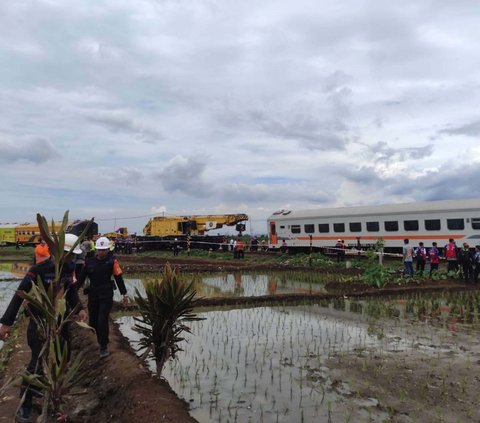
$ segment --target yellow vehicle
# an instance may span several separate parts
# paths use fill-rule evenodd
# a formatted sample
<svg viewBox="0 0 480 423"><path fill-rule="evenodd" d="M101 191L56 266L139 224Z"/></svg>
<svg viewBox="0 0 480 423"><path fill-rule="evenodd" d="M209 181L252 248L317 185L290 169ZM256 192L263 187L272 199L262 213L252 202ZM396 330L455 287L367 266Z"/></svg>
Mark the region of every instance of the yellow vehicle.
<svg viewBox="0 0 480 423"><path fill-rule="evenodd" d="M20 224L15 227L15 239L22 245L31 245L39 243L41 235L39 229L38 224L34 223L26 223L24 224ZM55 222L55 227L60 228L62 222ZM49 227L50 229L50 222Z"/></svg>
<svg viewBox="0 0 480 423"><path fill-rule="evenodd" d="M0 228L0 245L11 244L15 244L16 241L15 236L15 227L13 226L3 226L1 227Z"/></svg>
<svg viewBox="0 0 480 423"><path fill-rule="evenodd" d="M102 236L109 238L111 240L122 239L126 239L128 236L128 229L125 227L121 227L114 232L110 232L102 234Z"/></svg>
<svg viewBox="0 0 480 423"><path fill-rule="evenodd" d="M161 216L150 219L143 231L146 236L158 236L162 237L169 236L196 235L204 235L205 232L216 229L220 229L224 226L236 226L236 230L240 232L245 231L245 224L241 223L248 220L247 214L226 214L222 215L202 215L180 216Z"/></svg>
<svg viewBox="0 0 480 423"><path fill-rule="evenodd" d="M38 224L26 223L15 227L15 237L18 242L23 245L28 244L34 244L39 242L40 237L40 233L39 229Z"/></svg>

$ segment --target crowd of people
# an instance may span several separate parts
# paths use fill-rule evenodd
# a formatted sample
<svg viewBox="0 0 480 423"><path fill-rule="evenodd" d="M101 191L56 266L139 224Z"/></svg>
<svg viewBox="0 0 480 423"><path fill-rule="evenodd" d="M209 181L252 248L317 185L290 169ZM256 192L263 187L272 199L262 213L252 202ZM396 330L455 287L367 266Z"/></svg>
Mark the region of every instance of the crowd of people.
<svg viewBox="0 0 480 423"><path fill-rule="evenodd" d="M480 272L480 245L476 245L474 249L465 241L460 249L456 244L452 237L442 250L442 254L436 242L432 242L431 246L427 248L423 242L419 242L417 247L411 247L409 239L404 239L403 253L404 271L405 275L409 276L413 276L415 272L424 274L427 264L430 268L429 273L430 278L439 268L440 259L445 259L447 266L447 272L460 272L466 283L472 282L477 283ZM414 270L414 262L415 264L415 271Z"/></svg>

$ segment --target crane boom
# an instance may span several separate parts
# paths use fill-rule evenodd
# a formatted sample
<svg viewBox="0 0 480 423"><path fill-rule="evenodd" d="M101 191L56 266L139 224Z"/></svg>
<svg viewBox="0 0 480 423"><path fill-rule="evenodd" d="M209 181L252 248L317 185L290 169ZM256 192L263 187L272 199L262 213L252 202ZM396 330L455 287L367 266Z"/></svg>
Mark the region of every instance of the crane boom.
<svg viewBox="0 0 480 423"><path fill-rule="evenodd" d="M244 214L221 214L219 215L201 215L179 216L160 216L150 219L146 225L143 231L145 235L160 236L202 235L209 230L219 229L225 226L233 226L248 220L248 215Z"/></svg>

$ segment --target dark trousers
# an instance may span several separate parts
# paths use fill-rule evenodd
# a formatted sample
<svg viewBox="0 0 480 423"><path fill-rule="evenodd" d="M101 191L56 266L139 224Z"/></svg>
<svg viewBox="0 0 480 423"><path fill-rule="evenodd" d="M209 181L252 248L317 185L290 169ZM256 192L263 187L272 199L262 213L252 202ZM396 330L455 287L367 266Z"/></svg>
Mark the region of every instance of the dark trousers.
<svg viewBox="0 0 480 423"><path fill-rule="evenodd" d="M106 348L109 341L109 316L113 303L113 298L108 299L104 299L92 298L89 297L88 303L89 321L89 325L95 329L96 331L97 340L101 348Z"/></svg>
<svg viewBox="0 0 480 423"><path fill-rule="evenodd" d="M447 260L447 272L456 272L458 269L458 265L457 260Z"/></svg>
<svg viewBox="0 0 480 423"><path fill-rule="evenodd" d="M431 277L433 272L436 271L438 271L439 267L439 263L431 263L430 268L430 277Z"/></svg>
<svg viewBox="0 0 480 423"><path fill-rule="evenodd" d="M463 279L467 282L469 282L473 277L473 269L471 264L469 263L462 263L462 267Z"/></svg>
<svg viewBox="0 0 480 423"><path fill-rule="evenodd" d="M417 260L416 263L416 271L419 272L423 272L425 268L425 261L423 260Z"/></svg>
<svg viewBox="0 0 480 423"><path fill-rule="evenodd" d="M40 358L40 354L42 349L43 343L38 334L37 327L34 320L30 319L27 331L27 342L31 350L31 357L26 369L28 374L42 374L43 370ZM22 380L20 392L20 398L25 394L25 399L23 404L28 407L32 407L33 396L41 396L41 394L38 390L38 388L33 388ZM68 325L65 325L62 331L60 340L63 344L63 347L68 348L68 361L70 358L70 337Z"/></svg>

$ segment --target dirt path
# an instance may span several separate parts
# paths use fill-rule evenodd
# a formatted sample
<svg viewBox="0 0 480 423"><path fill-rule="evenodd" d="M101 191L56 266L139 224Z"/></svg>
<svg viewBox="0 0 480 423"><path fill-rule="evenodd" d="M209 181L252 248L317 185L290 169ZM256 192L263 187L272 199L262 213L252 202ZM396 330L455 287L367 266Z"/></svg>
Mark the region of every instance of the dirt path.
<svg viewBox="0 0 480 423"><path fill-rule="evenodd" d="M113 323L111 323L110 346L110 357L100 360L94 335L83 329L76 327L72 329L73 338L72 342L74 354L81 350L87 353L86 371L93 373L89 383L81 387L85 391L84 395L74 397L67 402L66 410L70 410L71 421L76 423L99 422L131 423L140 422L164 422L187 423L196 422L188 413L188 404L179 399L166 382L152 377L143 364L134 354ZM28 361L30 352L25 339L25 324L23 323L3 380L18 373ZM1 400L0 422L11 422L18 405L19 380L15 386L11 386ZM39 414L40 408L35 406L35 415Z"/></svg>

